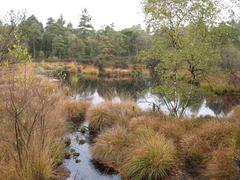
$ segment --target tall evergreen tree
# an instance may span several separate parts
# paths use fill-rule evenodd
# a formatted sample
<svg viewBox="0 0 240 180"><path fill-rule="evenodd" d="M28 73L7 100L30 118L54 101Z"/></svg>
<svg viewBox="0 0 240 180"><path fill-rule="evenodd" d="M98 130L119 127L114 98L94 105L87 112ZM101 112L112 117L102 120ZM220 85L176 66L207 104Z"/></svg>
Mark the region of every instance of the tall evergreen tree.
<svg viewBox="0 0 240 180"><path fill-rule="evenodd" d="M91 45L92 45L89 40L89 37L93 35L94 29L90 22L91 22L91 18L86 8L84 9L83 9L80 20L79 27L78 31L79 37L83 42L84 44L84 48L82 53L82 57L84 58L88 58L91 57Z"/></svg>
<svg viewBox="0 0 240 180"><path fill-rule="evenodd" d="M36 58L37 54L38 53L36 52L41 50L42 37L43 33L43 27L42 23L40 23L34 15L31 15L27 20L23 21L20 25L20 29L21 29L23 33L26 38L28 46L29 46L30 53L31 53L33 58Z"/></svg>

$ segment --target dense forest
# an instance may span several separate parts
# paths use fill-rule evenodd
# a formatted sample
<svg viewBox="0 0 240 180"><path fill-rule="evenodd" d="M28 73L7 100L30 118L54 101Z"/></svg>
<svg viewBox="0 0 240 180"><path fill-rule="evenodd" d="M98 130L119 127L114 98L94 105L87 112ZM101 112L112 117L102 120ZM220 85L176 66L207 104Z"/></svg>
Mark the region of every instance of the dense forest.
<svg viewBox="0 0 240 180"><path fill-rule="evenodd" d="M22 41L26 44L30 54L34 60L40 60L47 59L56 60L60 59L69 61L72 60L83 63L100 63L119 66L126 66L127 63L134 62L136 56L144 49L150 46L151 42L151 36L146 31L142 30L140 25L138 25L118 31L114 30L114 24L104 26L101 30L95 30L91 23L91 18L86 8L84 9L80 18L78 27L75 29L71 23L66 24L62 14L58 19L48 18L47 22L45 26L33 15L29 17L25 17L24 14L18 25L18 29L22 36L21 37ZM9 28L10 24L1 24L1 30Z"/></svg>
<svg viewBox="0 0 240 180"><path fill-rule="evenodd" d="M79 20L79 24L76 28L70 23L66 23L62 14L58 19L48 18L46 25L43 25L34 15L27 17L23 14L12 12L9 13L8 24L5 20L0 23L1 32L10 33L12 26L16 26L19 38L26 46L30 54L34 60L62 60L69 61L73 60L82 63L90 63L108 65L113 65L119 67L127 67L127 64L133 64L141 60L148 59L157 60L160 58L158 54L165 54L155 49L168 38L173 35L176 37L170 37L172 41L178 41L183 45L182 50L191 49L195 50L196 55L216 55L210 58L215 62L221 59L218 65L226 67L227 70L232 71L235 67L240 66L236 60L239 56L240 42L239 43L240 23L236 15L225 21L217 20L214 13L215 9L209 10L209 12L204 12L202 19L195 17L188 11L189 15L185 16L184 12L178 12L177 8L170 13L176 13L173 17L169 17L164 14L167 25L164 29L157 27L150 22L145 31L138 25L118 31L114 30L114 24L104 26L99 30L95 30L91 23L91 17L86 9L84 9ZM146 57L144 52L156 51L152 53L153 57ZM152 18L159 18L154 16L157 14L151 14ZM191 48L190 45L191 41L195 41ZM197 38L203 38L201 43ZM150 67L154 62L148 62ZM166 30L171 27L172 32ZM186 24L183 28L182 23ZM175 16L180 16L178 19ZM155 12L149 12L150 14Z"/></svg>
<svg viewBox="0 0 240 180"><path fill-rule="evenodd" d="M141 29L140 25L135 26L118 31L114 29L114 24L104 26L99 30L95 30L91 22L91 17L86 8L82 12L79 20L79 24L75 29L71 23L66 23L62 14L58 19L48 18L46 25L43 25L34 15L27 17L23 14L18 16L18 21L15 28L21 42L27 49L34 61L42 61L40 60L62 62L71 61L83 64L88 64L93 65L98 68L101 74L106 74L104 68L108 66L127 69L131 65L142 65L149 70L154 86L154 92L158 94L162 97L166 97L165 102L169 110L176 116L182 116L185 110L199 88L200 83L207 80L207 76L214 74L227 74L225 87L228 84L230 90L237 88L240 81L238 72L240 68L240 22L237 15L237 11L230 14L221 15L221 12L225 12L229 7L222 8L216 1L200 1L193 4L188 4L188 1L178 2L173 2L173 6L164 2L145 2L144 11L146 15L147 26L146 30ZM9 24L2 24L1 29L7 31L13 25ZM11 17L16 18L13 11ZM181 97L181 104L177 99ZM188 88L189 93L185 93Z"/></svg>
<svg viewBox="0 0 240 180"><path fill-rule="evenodd" d="M104 26L99 30L95 30L91 23L91 17L86 9L84 9L79 20L79 25L75 29L71 23L66 23L62 14L58 19L48 18L46 25L44 25L33 15L27 18L24 14L20 15L23 16L17 20L20 22L14 22L12 18L12 24L17 23L19 33L21 33L21 39L26 45L30 54L34 60L55 60L59 59L66 60L73 60L84 63L100 63L108 65L125 66L129 63L136 63L136 59L142 58L141 52L150 48L160 40L163 39L166 34L164 30L150 28L150 23L144 31L139 24L138 25L118 31L114 30L114 24ZM216 49L218 49L225 60L228 56L228 54L231 54L229 58L234 60L228 64L229 66L236 61L236 56L239 56L238 50L240 49L239 35L240 33L240 21L235 17L227 21L223 21L210 26L208 26L203 18L202 23L196 27L196 22L192 22L183 28L180 36L185 36L189 42L193 35L199 36L204 34L193 34L194 28L200 28L198 33L204 33L208 36L206 39L208 44ZM0 23L1 32L11 29L11 23L3 23L4 21ZM194 46L200 46L206 44L194 44ZM17 15L12 12L11 18ZM223 64L228 62L222 62Z"/></svg>

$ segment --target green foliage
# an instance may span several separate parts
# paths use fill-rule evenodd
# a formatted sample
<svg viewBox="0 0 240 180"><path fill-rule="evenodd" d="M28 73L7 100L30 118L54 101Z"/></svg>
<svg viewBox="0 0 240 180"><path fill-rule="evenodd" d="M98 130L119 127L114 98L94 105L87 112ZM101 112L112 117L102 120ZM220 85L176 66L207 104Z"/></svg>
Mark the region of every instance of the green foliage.
<svg viewBox="0 0 240 180"><path fill-rule="evenodd" d="M34 15L33 15L28 18L28 19L24 21L19 25L21 30L25 37L26 41L26 42L28 45L29 50L32 55L33 58L36 58L37 54L41 49L41 44L43 32L43 26L37 19Z"/></svg>
<svg viewBox="0 0 240 180"><path fill-rule="evenodd" d="M22 63L26 63L30 61L31 61L31 57L29 56L27 48L26 48L19 44L15 45L13 45L13 49L9 49L9 54L12 59L14 59L14 62Z"/></svg>
<svg viewBox="0 0 240 180"><path fill-rule="evenodd" d="M62 35L58 35L54 37L52 41L52 49L53 47L52 51L53 49L52 55L57 57L61 59L62 58L63 58L65 54L64 50L65 52L65 43L64 39Z"/></svg>
<svg viewBox="0 0 240 180"><path fill-rule="evenodd" d="M213 33L219 6L215 0L202 0L198 1L182 0L177 1L173 0L144 0L144 10L147 16L148 23L154 32L154 39L153 46L148 50L142 53L142 58L146 63L154 80L153 82L155 86L154 91L158 93L161 97L163 102L167 107L170 113L175 116L182 116L190 103L191 100L195 98L194 95L201 81L206 79L206 77L212 68L220 60L220 56L218 43L214 38L216 34Z"/></svg>
<svg viewBox="0 0 240 180"><path fill-rule="evenodd" d="M86 9L83 9L78 27L75 29L71 23L66 25L63 17L61 14L58 19L48 18L45 28L42 23L33 15L25 19L25 15L19 24L13 23L15 32L18 31L22 33L21 37L21 41L27 45L29 53L31 54L34 60L41 60L45 59L58 60L64 59L75 60L84 63L90 64L94 63L103 70L104 66L111 65L118 67L126 67L127 64L135 62L133 61L140 51L149 46L151 40L151 36L143 30L141 29L140 25L125 29L121 31L116 31L113 24L108 25L97 31L95 31L91 23L91 17ZM0 42L2 42L1 53L8 50L14 40L14 34L12 31L13 26L10 24L6 24L0 23ZM11 37L8 37L10 33Z"/></svg>
<svg viewBox="0 0 240 180"><path fill-rule="evenodd" d="M91 18L89 14L88 15L88 11L85 7L85 9L83 9L82 14L80 19L79 28L79 32L80 36L82 36L85 40L89 34L90 33L94 31L94 29L92 25L90 24L91 20Z"/></svg>

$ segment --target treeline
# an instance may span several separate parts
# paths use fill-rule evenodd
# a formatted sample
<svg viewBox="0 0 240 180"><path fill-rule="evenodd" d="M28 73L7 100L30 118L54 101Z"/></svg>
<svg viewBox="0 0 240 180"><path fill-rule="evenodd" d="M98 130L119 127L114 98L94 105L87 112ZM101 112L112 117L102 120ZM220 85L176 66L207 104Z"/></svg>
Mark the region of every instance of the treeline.
<svg viewBox="0 0 240 180"><path fill-rule="evenodd" d="M151 14L151 19L147 19L148 25L147 30L143 30L139 24L135 26L118 31L114 29L114 24L108 25L99 30L95 30L91 22L91 18L86 8L83 10L80 18L78 27L75 28L71 23L67 24L62 15L58 19L48 18L45 27L34 15L27 17L23 14L12 11L8 14L9 18L8 22L3 23L0 19L0 63L4 58L6 61L9 49L15 49L12 47L18 43L23 44L27 47L29 53L34 60L62 60L77 61L75 62L94 64L98 66L112 65L116 67L127 67L128 64L139 63L145 63L154 77L163 72L161 68L166 61L165 67L175 60L173 59L184 60L182 64L187 64L194 78L206 70L206 66L217 63L222 69L232 73L240 69L240 21L236 20L225 21L221 22L213 21L211 27L208 21L213 16L201 10L199 17L195 17L194 11L199 11L185 8L183 12L179 11L185 7L183 6L169 13L177 13L175 16L169 17L162 11L168 10L168 7L161 6L161 8L152 6L145 6L145 13L157 10L161 15L155 14ZM199 7L205 7L200 4Z"/></svg>
<svg viewBox="0 0 240 180"><path fill-rule="evenodd" d="M66 24L62 14L58 19L48 18L47 22L45 27L34 15L27 18L23 17L22 21L17 25L22 34L22 38L26 45L33 59L38 60L46 59L53 60L62 60L60 59L69 60L73 60L84 63L91 63L121 66L127 66L128 63L132 63L139 52L147 47L151 44L151 37L146 31L142 30L140 25L132 26L134 27L124 29L120 31L116 31L113 24L104 26L101 30L95 30L91 23L91 18L86 8L84 9L80 18L78 27L75 29L71 23ZM1 28L9 26L1 24Z"/></svg>

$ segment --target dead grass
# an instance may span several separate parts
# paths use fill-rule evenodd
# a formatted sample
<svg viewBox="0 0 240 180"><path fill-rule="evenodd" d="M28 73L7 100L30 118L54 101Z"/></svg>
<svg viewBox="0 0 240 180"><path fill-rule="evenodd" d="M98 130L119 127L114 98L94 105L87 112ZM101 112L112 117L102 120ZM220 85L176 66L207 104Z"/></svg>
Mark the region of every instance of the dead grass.
<svg viewBox="0 0 240 180"><path fill-rule="evenodd" d="M104 122L108 126L107 131L100 131L99 139L98 137L94 146L94 155L98 160L119 170L125 179L155 179L185 178L205 178L222 179L219 177L237 177L237 167L234 158L240 159L240 121L236 118L227 118L217 119L213 118L207 119L184 119L172 118L161 115L157 115L150 113L140 113L122 123L116 123L114 117L111 115L111 121L107 120L108 123ZM120 111L115 110L111 102L105 109L102 105L98 107L105 113L109 110L112 110L106 114L115 114ZM160 158L174 157L169 165L164 163L165 159ZM116 126L120 126L125 129L120 131L121 136L117 136L119 130L115 129ZM174 147L174 152L167 148L164 149L166 143L168 147ZM122 143L114 143L118 139ZM120 154L116 155L117 148ZM230 166L226 169L225 164ZM160 153L162 156L158 157ZM116 157L119 155L121 158ZM119 106L117 109L121 109Z"/></svg>
<svg viewBox="0 0 240 180"><path fill-rule="evenodd" d="M90 102L86 101L80 101L72 100L68 100L67 102L66 100L65 106L67 113L67 118L68 120L73 122L74 123L78 124L84 121L86 117L86 114L87 110L90 106Z"/></svg>
<svg viewBox="0 0 240 180"><path fill-rule="evenodd" d="M82 69L82 73L85 74L92 75L93 76L97 76L99 73L98 69L96 67L88 65L84 65Z"/></svg>
<svg viewBox="0 0 240 180"><path fill-rule="evenodd" d="M66 112L64 108L64 98L62 98L62 94L58 89L57 85L50 83L43 78L37 77L31 64L14 66L7 71L5 76L8 81L9 85L2 93L1 100L1 105L5 108L0 108L3 113L0 117L0 179L21 179L25 180L36 179L49 179L53 178L58 162L62 160L62 156L64 151L61 139L62 134L65 132L66 122Z"/></svg>
<svg viewBox="0 0 240 180"><path fill-rule="evenodd" d="M128 158L127 158L122 170L122 174L125 178L130 179L134 178L135 179L162 179L168 177L168 176L172 170L176 167L177 163L176 156L176 150L173 144L162 136L153 136L147 140L145 139L141 141L140 142L128 155Z"/></svg>
<svg viewBox="0 0 240 180"><path fill-rule="evenodd" d="M65 64L65 66L70 72L77 73L81 73L82 71L82 66L74 62L70 62L70 63Z"/></svg>
<svg viewBox="0 0 240 180"><path fill-rule="evenodd" d="M118 68L109 67L105 69L106 73L105 71L107 77L111 77L113 78L120 77L130 77L132 74L133 70L129 68L128 69L124 69Z"/></svg>
<svg viewBox="0 0 240 180"><path fill-rule="evenodd" d="M97 137L96 142L91 149L94 157L98 160L99 160L105 164L118 170L120 166L122 166L125 159L126 154L128 154L129 148L131 145L132 139L131 141L132 136L128 134L126 128L116 127L109 130L108 130Z"/></svg>
<svg viewBox="0 0 240 180"><path fill-rule="evenodd" d="M208 121L204 121L200 127L195 130L195 131L185 135L182 140L181 145L183 151L183 155L185 163L187 169L190 170L189 173L195 176L199 176L205 168L206 167L206 163L210 160L212 156L211 153L215 151L220 147L228 147L235 146L232 144L233 140L233 132L236 130L237 126L233 123L231 121L225 120L220 121L216 120L210 120Z"/></svg>
<svg viewBox="0 0 240 180"><path fill-rule="evenodd" d="M140 112L140 110L135 103L128 101L124 101L120 103L113 103L108 101L92 107L87 111L87 118L89 122L89 127L94 130L99 131L101 131L107 128L110 128L116 125L123 126L121 127L126 127L128 124L129 119L133 117L138 115Z"/></svg>
<svg viewBox="0 0 240 180"><path fill-rule="evenodd" d="M186 122L183 120L167 118L167 117L163 115L159 115L158 117L150 116L141 116L131 119L131 121L129 123L129 129L134 132L135 131L140 128L147 128L151 129L156 132L160 135L164 135L165 137L170 139L176 142L179 142L184 134L187 132Z"/></svg>
<svg viewBox="0 0 240 180"><path fill-rule="evenodd" d="M158 131L161 124L161 118L157 117L150 117L144 116L140 116L138 117L132 118L129 123L129 129L134 132L135 131L141 128L148 128L152 129L156 132Z"/></svg>
<svg viewBox="0 0 240 180"><path fill-rule="evenodd" d="M114 123L116 120L114 116L116 115L111 112L112 104L111 102L106 102L106 103L99 105L91 107L87 112L87 119L89 122L89 126L91 129L100 131L106 129L104 128L112 127Z"/></svg>
<svg viewBox="0 0 240 180"><path fill-rule="evenodd" d="M85 75L97 76L99 75L99 71L98 68L92 65L87 65L81 64L74 62L44 62L44 61L40 63L34 63L35 66L40 66L45 69L48 70L56 70L60 68L65 68L71 72L76 73L81 73ZM107 67L105 68L106 76L110 78L128 78L132 76L133 68L131 65L128 69L124 69L111 67ZM143 74L148 75L149 73L147 69L143 67L141 67Z"/></svg>
<svg viewBox="0 0 240 180"><path fill-rule="evenodd" d="M235 150L232 148L221 147L219 148L213 152L212 151L211 159L207 162L206 169L203 173L208 179L238 179L239 177L239 167L238 167L236 162L234 161L237 159ZM240 158L239 154L238 153L238 158Z"/></svg>
<svg viewBox="0 0 240 180"><path fill-rule="evenodd" d="M233 116L235 118L240 120L240 106L238 106L234 109L232 117Z"/></svg>

